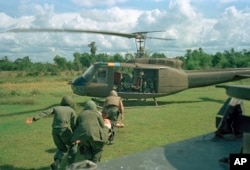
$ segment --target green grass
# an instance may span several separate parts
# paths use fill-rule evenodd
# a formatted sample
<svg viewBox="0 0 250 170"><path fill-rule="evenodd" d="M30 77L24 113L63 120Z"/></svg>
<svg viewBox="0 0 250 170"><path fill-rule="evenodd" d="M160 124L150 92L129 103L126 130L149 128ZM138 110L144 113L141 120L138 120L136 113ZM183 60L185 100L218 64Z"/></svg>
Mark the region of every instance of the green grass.
<svg viewBox="0 0 250 170"><path fill-rule="evenodd" d="M146 103L150 106L148 107L142 106L145 102L140 101L124 102L125 107L125 121L124 119L125 128L117 130L117 134L115 138L115 144L105 146L103 154L102 161L111 159L137 152L147 149L172 143L215 131L215 116L227 97L224 89L209 86L204 88L190 89L174 95L158 98L159 107L155 107L152 99L148 99ZM51 126L52 118L45 118L34 123L29 126L25 124L25 119L32 116L49 107L59 103L63 95L68 94L72 95L77 105L77 112L79 113L82 103L90 98L74 95L63 77L49 78L44 77L37 82L37 79L25 81L26 76L18 79L18 83L15 83L13 79L9 82L7 81L0 83L0 169L8 170L15 169L21 170L28 169L48 169L49 165L52 161L55 150L51 134ZM231 84L250 84L250 81L244 80L245 81L235 82ZM249 101L243 101L246 108L250 106ZM138 106L130 107L132 102ZM80 154L76 160L81 160ZM64 165L66 164L64 159Z"/></svg>

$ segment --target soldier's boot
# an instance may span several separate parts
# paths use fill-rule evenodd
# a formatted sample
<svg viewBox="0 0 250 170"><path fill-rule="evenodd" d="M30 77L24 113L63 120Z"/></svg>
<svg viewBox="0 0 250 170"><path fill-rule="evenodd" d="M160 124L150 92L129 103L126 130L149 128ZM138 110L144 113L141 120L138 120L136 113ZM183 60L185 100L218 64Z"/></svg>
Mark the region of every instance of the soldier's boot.
<svg viewBox="0 0 250 170"><path fill-rule="evenodd" d="M77 151L77 145L73 144L69 147L69 149L67 159L68 165L72 165L70 164L74 163L76 157Z"/></svg>
<svg viewBox="0 0 250 170"><path fill-rule="evenodd" d="M110 145L114 144L114 139L115 133L114 128L111 132L111 134L108 140L107 144Z"/></svg>
<svg viewBox="0 0 250 170"><path fill-rule="evenodd" d="M51 166L51 170L59 170L60 168L60 160L56 159L50 166Z"/></svg>

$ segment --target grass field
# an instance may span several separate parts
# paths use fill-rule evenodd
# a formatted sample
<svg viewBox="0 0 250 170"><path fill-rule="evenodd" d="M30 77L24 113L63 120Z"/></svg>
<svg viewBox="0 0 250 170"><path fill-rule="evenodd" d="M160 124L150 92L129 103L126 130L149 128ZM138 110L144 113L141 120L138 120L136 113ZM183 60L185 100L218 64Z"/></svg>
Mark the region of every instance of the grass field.
<svg viewBox="0 0 250 170"><path fill-rule="evenodd" d="M74 100L77 104L77 113L81 110L83 103L90 98L74 95L67 84L67 80L71 79L74 75L68 75L57 77L34 77L36 78L9 75L1 78L0 85L0 170L12 170L37 169L42 170L48 169L56 150L51 135L51 125L52 117L45 118L34 123L29 126L25 124L25 119L32 116L49 107L59 103L63 95L72 95ZM115 140L115 144L105 146L102 160L108 160L143 150L176 142L215 131L215 116L227 97L225 90L214 86L209 87L190 89L174 95L158 98L159 107L154 107L151 98L147 102L150 107L140 106L145 103L138 103L133 107L128 107L129 103L125 101L125 121L124 119L125 128L118 130ZM232 84L250 84L249 79L231 83ZM248 101L244 101L245 107L249 109L250 105ZM76 160L82 160L79 154Z"/></svg>

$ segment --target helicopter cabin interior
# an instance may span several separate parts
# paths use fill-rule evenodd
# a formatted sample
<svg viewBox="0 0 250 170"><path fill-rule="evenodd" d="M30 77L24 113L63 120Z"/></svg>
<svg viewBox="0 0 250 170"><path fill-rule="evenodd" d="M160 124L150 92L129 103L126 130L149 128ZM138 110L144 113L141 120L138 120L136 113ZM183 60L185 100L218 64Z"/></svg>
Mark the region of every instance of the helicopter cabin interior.
<svg viewBox="0 0 250 170"><path fill-rule="evenodd" d="M149 93L157 93L157 70L153 69L149 69L135 68L131 69L129 68L125 68L121 71L123 72L114 72L114 82L113 84L115 89L119 92L130 92Z"/></svg>
<svg viewBox="0 0 250 170"><path fill-rule="evenodd" d="M132 67L108 67L104 65L99 65L94 74L91 83L95 83L106 84L113 87L111 88L115 90L118 92L124 92L151 93L157 93L158 70L156 69L148 69Z"/></svg>

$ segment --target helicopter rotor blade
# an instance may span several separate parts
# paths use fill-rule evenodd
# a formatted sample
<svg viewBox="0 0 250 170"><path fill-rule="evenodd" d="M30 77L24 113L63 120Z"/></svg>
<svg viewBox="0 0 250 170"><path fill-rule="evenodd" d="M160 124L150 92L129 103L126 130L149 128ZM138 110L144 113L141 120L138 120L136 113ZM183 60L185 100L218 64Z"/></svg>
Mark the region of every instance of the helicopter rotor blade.
<svg viewBox="0 0 250 170"><path fill-rule="evenodd" d="M158 30L156 31L145 31L135 32L132 34L145 34L149 33L162 32L166 32L166 30Z"/></svg>
<svg viewBox="0 0 250 170"><path fill-rule="evenodd" d="M175 40L170 38L166 38L152 37L147 37L149 36L145 37L148 39L152 39L165 40Z"/></svg>
<svg viewBox="0 0 250 170"><path fill-rule="evenodd" d="M121 33L117 32L105 31L92 30L76 29L66 29L50 28L20 28L16 29L12 29L7 31L8 32L26 32L61 32L78 33L88 33L99 34L103 34L117 36L129 38L135 38L136 36L135 34Z"/></svg>
<svg viewBox="0 0 250 170"><path fill-rule="evenodd" d="M18 29L13 29L6 31L9 32L15 32L13 33L21 32L25 33L26 32L61 32L78 33L84 33L101 34L114 36L118 36L128 38L144 39L148 38L152 39L167 40L171 40L173 39L166 38L148 37L146 35L147 33L160 32L165 32L165 30L142 32L128 33L124 33L109 31L88 30L80 29L69 29L51 28L16 28Z"/></svg>

